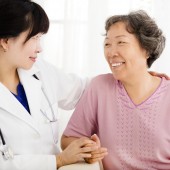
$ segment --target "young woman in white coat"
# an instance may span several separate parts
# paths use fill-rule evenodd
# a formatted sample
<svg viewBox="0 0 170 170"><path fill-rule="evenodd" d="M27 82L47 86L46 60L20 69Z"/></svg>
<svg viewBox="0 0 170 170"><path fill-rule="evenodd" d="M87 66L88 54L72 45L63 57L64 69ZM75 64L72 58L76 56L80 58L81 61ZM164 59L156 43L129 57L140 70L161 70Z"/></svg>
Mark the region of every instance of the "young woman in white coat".
<svg viewBox="0 0 170 170"><path fill-rule="evenodd" d="M37 4L28 0L0 0L0 170L55 170L64 165L74 163L83 158L87 158L91 156L88 152L95 150L97 147L93 141L85 138L83 138L75 142L65 150L60 153L57 146L58 138L58 128L59 118L57 110L59 107L63 109L73 109L80 97L87 83L74 75L66 75L61 72L51 65L36 56L41 52L40 39L42 35L48 31L49 25L49 21L47 16L43 9ZM94 143L93 147L87 147L90 145Z"/></svg>

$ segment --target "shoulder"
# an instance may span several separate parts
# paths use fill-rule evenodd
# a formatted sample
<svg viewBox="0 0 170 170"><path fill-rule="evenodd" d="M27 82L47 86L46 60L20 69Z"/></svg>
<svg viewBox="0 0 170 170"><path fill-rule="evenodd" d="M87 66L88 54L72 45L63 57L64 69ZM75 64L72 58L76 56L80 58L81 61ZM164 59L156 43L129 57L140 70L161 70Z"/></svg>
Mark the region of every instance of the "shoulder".
<svg viewBox="0 0 170 170"><path fill-rule="evenodd" d="M160 96L161 102L165 103L165 101L168 101L169 104L170 96L170 80L168 80L164 78L163 77L159 86L156 91L156 94L159 98Z"/></svg>
<svg viewBox="0 0 170 170"><path fill-rule="evenodd" d="M161 88L162 87L161 89L165 90L170 92L170 80L168 80L164 78L162 78Z"/></svg>
<svg viewBox="0 0 170 170"><path fill-rule="evenodd" d="M89 86L89 90L92 89L90 90L97 91L101 91L109 89L116 85L117 79L116 81L111 73L107 73L109 74L102 74L97 76L92 79Z"/></svg>
<svg viewBox="0 0 170 170"><path fill-rule="evenodd" d="M66 81L70 80L70 78L72 75L71 76L63 71L63 70L58 68L54 65L45 60L44 60L41 58L37 60L34 66L34 67L38 68L39 72L38 75L42 81L44 79L42 78L48 79L49 82L51 80L52 82L57 81L57 84L62 82L66 83Z"/></svg>
<svg viewBox="0 0 170 170"><path fill-rule="evenodd" d="M116 81L111 73L106 73L108 74L102 74L97 76L93 78L91 84L94 84L98 86L99 85L103 85L104 84L105 85L110 84L114 84Z"/></svg>
<svg viewBox="0 0 170 170"><path fill-rule="evenodd" d="M59 72L59 69L57 67L50 63L41 58L38 58L38 59L35 64L34 66L38 68L40 72Z"/></svg>

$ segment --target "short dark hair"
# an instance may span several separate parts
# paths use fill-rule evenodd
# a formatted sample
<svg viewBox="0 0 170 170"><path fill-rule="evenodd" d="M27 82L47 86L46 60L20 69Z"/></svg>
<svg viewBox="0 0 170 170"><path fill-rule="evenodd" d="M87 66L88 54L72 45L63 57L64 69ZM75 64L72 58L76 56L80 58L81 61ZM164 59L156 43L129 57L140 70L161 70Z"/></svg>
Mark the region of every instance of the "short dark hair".
<svg viewBox="0 0 170 170"><path fill-rule="evenodd" d="M126 24L126 28L128 32L134 34L137 38L142 48L143 48L147 51L148 55L147 64L148 67L151 67L152 63L160 56L165 46L165 36L164 38L161 28L160 30L154 20L150 17L148 15L145 11L141 10L139 10L137 11L131 12L127 15L115 15L111 17L106 20L105 31L106 29L106 34L112 25L118 22L123 22Z"/></svg>
<svg viewBox="0 0 170 170"><path fill-rule="evenodd" d="M34 36L39 33L47 33L47 32L49 28L49 20L47 15L41 6L36 3L31 1L32 0L0 0L0 38L5 38L16 37L21 33L29 29L29 33L25 41L29 40L32 36Z"/></svg>

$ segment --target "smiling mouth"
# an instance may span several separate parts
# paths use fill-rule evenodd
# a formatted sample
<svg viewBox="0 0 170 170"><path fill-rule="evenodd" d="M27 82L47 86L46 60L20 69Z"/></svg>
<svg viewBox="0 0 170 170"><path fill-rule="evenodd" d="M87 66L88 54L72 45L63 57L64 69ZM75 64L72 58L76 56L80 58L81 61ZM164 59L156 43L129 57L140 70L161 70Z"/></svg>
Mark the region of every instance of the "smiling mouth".
<svg viewBox="0 0 170 170"><path fill-rule="evenodd" d="M110 65L115 68L120 66L124 64L126 62L117 62L119 63L114 63Z"/></svg>
<svg viewBox="0 0 170 170"><path fill-rule="evenodd" d="M30 59L34 62L35 62L37 57L30 57Z"/></svg>

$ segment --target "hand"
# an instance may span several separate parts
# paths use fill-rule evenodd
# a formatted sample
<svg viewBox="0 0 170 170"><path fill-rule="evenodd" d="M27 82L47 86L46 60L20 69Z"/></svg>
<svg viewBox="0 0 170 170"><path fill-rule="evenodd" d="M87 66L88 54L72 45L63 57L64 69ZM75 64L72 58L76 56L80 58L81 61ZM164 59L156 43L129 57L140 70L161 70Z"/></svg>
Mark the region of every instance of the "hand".
<svg viewBox="0 0 170 170"><path fill-rule="evenodd" d="M98 145L98 149L96 149L96 150L91 152L91 155L93 155L89 158L85 158L85 161L88 163L92 163L102 160L108 153L106 148L102 147L101 146L100 141L97 135L95 134L91 136L91 139L96 142L97 147Z"/></svg>
<svg viewBox="0 0 170 170"><path fill-rule="evenodd" d="M92 152L98 149L98 145L97 147L96 142L87 138L83 137L83 138L78 139L74 141L69 145L68 146L65 150L58 155L56 156L57 162L57 168L61 167L62 166L70 164L75 163L85 158L90 158L92 156L91 153Z"/></svg>
<svg viewBox="0 0 170 170"><path fill-rule="evenodd" d="M170 77L167 75L163 73L158 73L153 71L149 71L149 72L152 76L163 77L164 77L168 80L170 80Z"/></svg>

